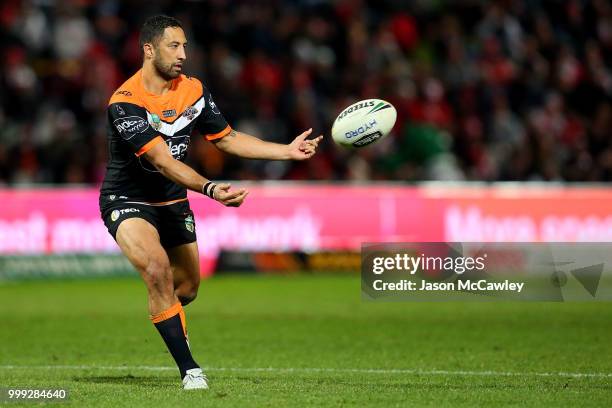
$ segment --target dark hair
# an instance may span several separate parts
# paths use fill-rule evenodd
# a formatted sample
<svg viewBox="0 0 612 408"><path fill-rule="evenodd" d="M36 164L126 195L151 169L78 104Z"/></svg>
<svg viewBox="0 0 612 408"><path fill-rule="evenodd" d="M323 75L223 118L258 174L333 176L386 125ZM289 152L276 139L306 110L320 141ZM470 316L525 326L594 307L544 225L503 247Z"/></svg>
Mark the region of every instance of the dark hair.
<svg viewBox="0 0 612 408"><path fill-rule="evenodd" d="M149 43L156 44L159 39L163 34L165 29L168 27L178 27L182 28L182 24L176 19L172 17L164 15L157 15L147 19L141 28L139 41L141 50L145 43Z"/></svg>

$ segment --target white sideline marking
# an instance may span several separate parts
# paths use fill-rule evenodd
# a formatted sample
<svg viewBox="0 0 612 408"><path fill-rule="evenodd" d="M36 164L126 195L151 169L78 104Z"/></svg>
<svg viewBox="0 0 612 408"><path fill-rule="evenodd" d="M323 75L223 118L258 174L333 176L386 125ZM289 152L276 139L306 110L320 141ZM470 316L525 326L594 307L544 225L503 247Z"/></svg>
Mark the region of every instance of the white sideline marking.
<svg viewBox="0 0 612 408"><path fill-rule="evenodd" d="M527 376L546 377L598 378L612 378L612 373L584 373L562 372L519 372L485 371L447 370L394 369L369 369L349 368L345 369L337 368L285 368L263 367L203 367L204 371L258 372L301 373L352 373L375 374L404 374L421 375L484 376L521 377ZM157 366L101 366L79 365L32 365L28 366L12 365L0 365L0 370L24 369L75 370L134 370L157 371L176 371L177 367Z"/></svg>

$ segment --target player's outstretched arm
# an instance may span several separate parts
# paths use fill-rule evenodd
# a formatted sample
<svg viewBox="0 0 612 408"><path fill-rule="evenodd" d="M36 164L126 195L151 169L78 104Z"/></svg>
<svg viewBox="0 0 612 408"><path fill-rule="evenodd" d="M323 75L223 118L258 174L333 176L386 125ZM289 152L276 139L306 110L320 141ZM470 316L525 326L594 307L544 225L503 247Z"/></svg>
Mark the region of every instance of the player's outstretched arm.
<svg viewBox="0 0 612 408"><path fill-rule="evenodd" d="M202 176L186 164L173 158L169 151L165 143L159 143L144 154L145 158L159 170L161 174L178 184L183 186L188 189L204 194L227 206L237 207L241 205L248 194L247 189L231 190L230 184L222 183L216 184Z"/></svg>
<svg viewBox="0 0 612 408"><path fill-rule="evenodd" d="M316 152L317 146L324 136L320 135L313 139L306 140L312 132L311 128L298 136L289 144L281 144L264 141L254 136L233 130L226 136L213 142L222 151L241 157L252 159L283 160L304 160L313 156Z"/></svg>

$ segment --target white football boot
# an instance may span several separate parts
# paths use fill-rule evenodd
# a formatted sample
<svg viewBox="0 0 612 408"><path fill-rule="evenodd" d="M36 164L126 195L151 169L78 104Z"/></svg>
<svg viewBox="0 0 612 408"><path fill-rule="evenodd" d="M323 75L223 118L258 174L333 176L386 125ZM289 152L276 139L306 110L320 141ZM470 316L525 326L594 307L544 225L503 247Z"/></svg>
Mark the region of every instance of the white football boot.
<svg viewBox="0 0 612 408"><path fill-rule="evenodd" d="M203 372L201 368L195 368L186 371L186 374L182 381L183 385L183 389L187 390L200 389L208 389L207 377Z"/></svg>

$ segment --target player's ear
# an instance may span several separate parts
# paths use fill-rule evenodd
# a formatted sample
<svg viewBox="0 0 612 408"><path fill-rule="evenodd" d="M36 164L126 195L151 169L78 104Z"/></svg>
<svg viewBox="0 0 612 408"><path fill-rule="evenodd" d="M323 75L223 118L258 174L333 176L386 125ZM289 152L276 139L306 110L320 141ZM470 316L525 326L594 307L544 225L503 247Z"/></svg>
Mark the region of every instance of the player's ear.
<svg viewBox="0 0 612 408"><path fill-rule="evenodd" d="M154 54L154 49L153 44L149 43L145 43L144 45L143 43L143 50L145 58L153 58Z"/></svg>

